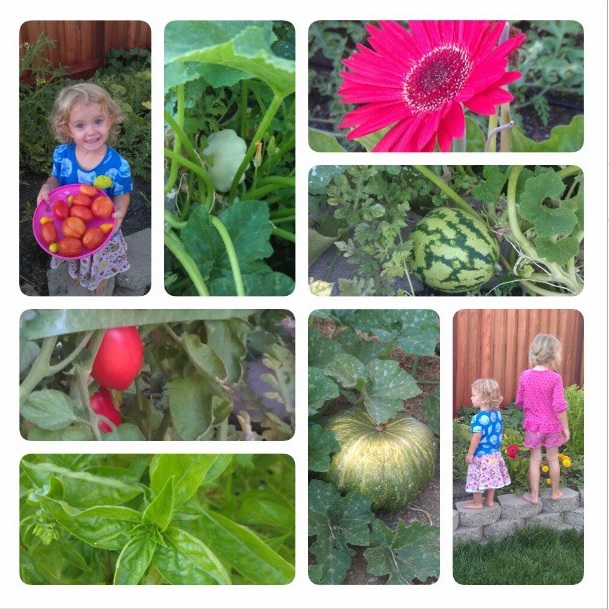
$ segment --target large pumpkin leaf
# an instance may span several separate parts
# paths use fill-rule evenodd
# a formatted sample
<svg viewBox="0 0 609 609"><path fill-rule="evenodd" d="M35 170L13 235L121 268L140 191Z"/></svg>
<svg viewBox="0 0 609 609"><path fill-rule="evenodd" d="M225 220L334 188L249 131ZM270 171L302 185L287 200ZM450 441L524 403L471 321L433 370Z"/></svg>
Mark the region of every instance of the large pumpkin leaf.
<svg viewBox="0 0 609 609"><path fill-rule="evenodd" d="M413 377L401 368L398 362L394 360L372 360L366 367L367 382L362 391L364 398L364 405L370 417L375 423L379 424L390 419L398 412L403 409L403 401L418 395L421 391Z"/></svg>
<svg viewBox="0 0 609 609"><path fill-rule="evenodd" d="M359 382L365 382L364 378L366 374L366 370L364 364L357 358L347 353L336 356L332 362L325 368L324 372L333 377L343 388L355 388Z"/></svg>
<svg viewBox="0 0 609 609"><path fill-rule="evenodd" d="M308 432L308 469L312 471L321 472L329 471L331 454L340 450L340 445L337 441L332 431L324 429L320 424L310 424Z"/></svg>
<svg viewBox="0 0 609 609"><path fill-rule="evenodd" d="M373 517L370 507L371 503L370 499L354 493L342 497L333 485L319 480L312 480L309 485L309 522L308 526L309 536L316 538L310 549L317 562L309 567L309 578L316 584L342 584L351 566L351 559L355 552L347 545L368 546L370 541L370 523Z"/></svg>
<svg viewBox="0 0 609 609"><path fill-rule="evenodd" d="M314 415L322 408L326 401L339 397L339 390L336 384L322 369L310 367L308 371L308 407L309 415Z"/></svg>
<svg viewBox="0 0 609 609"><path fill-rule="evenodd" d="M437 577L439 573L439 528L415 522L407 527L401 520L394 532L380 520L375 518L373 524L370 547L364 552L364 556L368 562L368 573L378 576L389 575L387 584L411 584L416 579L423 582L429 577Z"/></svg>

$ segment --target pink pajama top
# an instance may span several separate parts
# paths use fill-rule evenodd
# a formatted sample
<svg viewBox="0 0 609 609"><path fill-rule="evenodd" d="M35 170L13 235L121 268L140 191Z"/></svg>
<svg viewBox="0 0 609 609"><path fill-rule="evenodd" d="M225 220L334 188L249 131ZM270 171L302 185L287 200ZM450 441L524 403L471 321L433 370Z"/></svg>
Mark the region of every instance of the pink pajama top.
<svg viewBox="0 0 609 609"><path fill-rule="evenodd" d="M522 372L520 376L515 405L523 410L524 418L523 429L543 433L556 433L564 430L557 414L567 409L567 403L565 399L562 379L561 375L551 370L539 370L529 369Z"/></svg>

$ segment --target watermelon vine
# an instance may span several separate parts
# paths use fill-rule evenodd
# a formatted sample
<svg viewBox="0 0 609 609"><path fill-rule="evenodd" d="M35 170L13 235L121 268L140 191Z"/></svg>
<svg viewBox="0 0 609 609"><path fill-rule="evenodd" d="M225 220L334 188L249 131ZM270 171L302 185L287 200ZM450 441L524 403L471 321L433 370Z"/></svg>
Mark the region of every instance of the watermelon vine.
<svg viewBox="0 0 609 609"><path fill-rule="evenodd" d="M345 582L352 567L352 559L358 551L364 555L368 574L380 577L382 583L408 583L425 582L438 576L439 558L438 550L439 528L433 524L415 522L407 526L397 510L409 505L429 483L437 467L437 434L439 430L439 384L415 410L418 419L405 411L415 397L419 403L424 383L439 383L439 379L416 379L420 357L433 358L438 345L439 331L437 313L426 310L355 310L350 311L318 311L311 315L309 337L309 468L311 475L309 490L309 518L310 552L314 558L309 567L310 580L322 584L339 584ZM394 513L399 521L397 528L388 527L383 519ZM408 354L409 370L397 359L396 353ZM389 570L383 557L388 553L393 557ZM426 547L424 553L417 550L420 544Z"/></svg>

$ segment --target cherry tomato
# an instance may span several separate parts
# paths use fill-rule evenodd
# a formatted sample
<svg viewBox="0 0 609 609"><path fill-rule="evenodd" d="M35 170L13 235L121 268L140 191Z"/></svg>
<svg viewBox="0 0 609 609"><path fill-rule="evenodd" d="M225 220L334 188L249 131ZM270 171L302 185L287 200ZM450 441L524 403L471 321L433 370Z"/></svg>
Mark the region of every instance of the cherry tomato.
<svg viewBox="0 0 609 609"><path fill-rule="evenodd" d="M94 249L101 244L104 238L104 234L100 227L89 227L86 231L82 239L83 246L89 249Z"/></svg>
<svg viewBox="0 0 609 609"><path fill-rule="evenodd" d="M69 213L71 217L77 217L83 220L85 223L90 221L94 218L93 214L89 208L80 205L76 205L71 207Z"/></svg>
<svg viewBox="0 0 609 609"><path fill-rule="evenodd" d="M53 220L51 217L47 216L41 216L39 222L42 226L43 225L54 221Z"/></svg>
<svg viewBox="0 0 609 609"><path fill-rule="evenodd" d="M74 237L80 239L84 234L86 230L86 226L84 221L77 217L69 217L62 222L62 233L64 237Z"/></svg>
<svg viewBox="0 0 609 609"><path fill-rule="evenodd" d="M71 201L71 205L79 205L87 207L91 207L92 201L93 201L91 197L85 194L81 193L77 193L77 194L72 196Z"/></svg>
<svg viewBox="0 0 609 609"><path fill-rule="evenodd" d="M53 223L45 223L41 228L41 234L42 238L47 245L57 241L57 231Z"/></svg>
<svg viewBox="0 0 609 609"><path fill-rule="evenodd" d="M99 196L92 202L91 209L94 215L99 218L104 219L108 218L114 212L114 207L112 201L109 197L105 196Z"/></svg>
<svg viewBox="0 0 609 609"><path fill-rule="evenodd" d="M112 223L104 223L100 225L100 228L104 234L106 234L111 231L114 227L114 224Z"/></svg>
<svg viewBox="0 0 609 609"><path fill-rule="evenodd" d="M137 328L133 326L110 328L106 330L99 349L94 360L91 373L94 379L101 385L108 388L124 390L128 388L140 371L143 360L143 344Z"/></svg>
<svg viewBox="0 0 609 609"><path fill-rule="evenodd" d="M82 252L82 243L80 239L73 237L65 237L57 242L57 251L61 256L70 257L79 256Z"/></svg>
<svg viewBox="0 0 609 609"><path fill-rule="evenodd" d="M69 217L69 206L65 201L61 200L57 200L53 205L53 213L58 220L64 220Z"/></svg>
<svg viewBox="0 0 609 609"><path fill-rule="evenodd" d="M89 184L81 184L79 188L79 192L87 196L92 197L96 197L98 194L98 189L95 187Z"/></svg>
<svg viewBox="0 0 609 609"><path fill-rule="evenodd" d="M117 427L121 424L122 419L121 414L115 407L109 389L102 387L90 397L90 404L93 411L98 414L102 415ZM112 429L105 421L101 420L97 423L99 428L103 433L108 433L112 431Z"/></svg>

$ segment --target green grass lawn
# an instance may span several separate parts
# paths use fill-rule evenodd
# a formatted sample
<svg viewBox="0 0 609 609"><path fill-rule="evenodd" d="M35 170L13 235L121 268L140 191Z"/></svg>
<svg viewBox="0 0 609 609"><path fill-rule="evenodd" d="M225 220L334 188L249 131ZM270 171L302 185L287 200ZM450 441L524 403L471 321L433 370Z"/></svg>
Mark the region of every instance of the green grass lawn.
<svg viewBox="0 0 609 609"><path fill-rule="evenodd" d="M584 572L584 539L582 535L573 530L559 531L543 528L533 528L520 531L515 534L500 541L491 541L483 545L473 542L455 545L453 556L453 575L457 583L465 585L562 585L577 584L582 580Z"/></svg>

